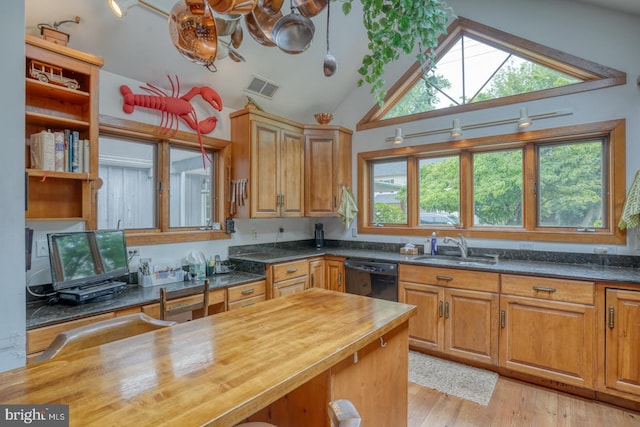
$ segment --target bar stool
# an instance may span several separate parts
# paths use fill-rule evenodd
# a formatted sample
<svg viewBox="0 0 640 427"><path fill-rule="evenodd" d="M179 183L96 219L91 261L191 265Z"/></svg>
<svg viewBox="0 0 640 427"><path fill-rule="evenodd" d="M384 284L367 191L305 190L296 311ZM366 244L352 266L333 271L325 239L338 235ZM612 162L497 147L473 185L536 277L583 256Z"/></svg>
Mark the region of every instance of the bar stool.
<svg viewBox="0 0 640 427"><path fill-rule="evenodd" d="M195 310L203 310L203 317L208 316L209 296L209 292L210 284L209 279L205 279L203 289L199 294L187 296L185 294L185 289L180 289L172 291L167 291L164 287L160 289L160 319L165 320L169 317L185 313L191 313ZM178 299L181 301L172 301Z"/></svg>

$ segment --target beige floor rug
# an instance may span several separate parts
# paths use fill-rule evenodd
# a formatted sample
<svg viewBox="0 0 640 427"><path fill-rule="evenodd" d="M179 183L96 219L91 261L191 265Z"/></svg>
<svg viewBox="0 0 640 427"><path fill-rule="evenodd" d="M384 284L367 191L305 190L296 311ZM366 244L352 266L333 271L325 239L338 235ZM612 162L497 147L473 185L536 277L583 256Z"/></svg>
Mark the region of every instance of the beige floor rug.
<svg viewBox="0 0 640 427"><path fill-rule="evenodd" d="M452 362L413 351L409 351L409 381L453 396L487 406L490 400L499 375L493 372L457 363Z"/></svg>

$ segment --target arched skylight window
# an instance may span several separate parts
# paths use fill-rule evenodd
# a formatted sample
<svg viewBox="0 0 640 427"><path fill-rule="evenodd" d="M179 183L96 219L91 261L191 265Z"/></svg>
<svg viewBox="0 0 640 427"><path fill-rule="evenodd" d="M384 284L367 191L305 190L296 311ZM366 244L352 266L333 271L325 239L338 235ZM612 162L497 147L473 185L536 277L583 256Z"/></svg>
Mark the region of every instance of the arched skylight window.
<svg viewBox="0 0 640 427"><path fill-rule="evenodd" d="M521 102L573 93L626 83L625 73L546 47L463 18L459 18L448 28L448 34L436 49L436 67L425 75L417 62L389 91L383 107L374 106L358 124L358 130L416 120L463 111Z"/></svg>

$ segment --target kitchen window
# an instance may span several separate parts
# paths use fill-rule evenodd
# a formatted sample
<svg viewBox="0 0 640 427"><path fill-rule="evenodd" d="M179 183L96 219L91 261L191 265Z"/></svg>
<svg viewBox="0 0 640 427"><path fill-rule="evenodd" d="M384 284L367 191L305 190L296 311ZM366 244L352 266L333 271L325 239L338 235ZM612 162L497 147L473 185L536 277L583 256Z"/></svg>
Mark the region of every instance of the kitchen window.
<svg viewBox="0 0 640 427"><path fill-rule="evenodd" d="M359 227L360 233L422 235L437 231L440 236L454 236L462 232L468 237L591 243L623 243L624 235L617 227L625 197L625 120L604 122L481 138L406 147L358 154L362 183L359 205L363 207ZM390 212L393 199L394 215L383 216L380 202L386 200L385 212ZM393 186L399 179L406 179L406 185Z"/></svg>
<svg viewBox="0 0 640 427"><path fill-rule="evenodd" d="M97 206L98 228L120 228L126 230L127 245L137 245L221 239L230 237L222 228L213 224L222 222L224 216L224 204L217 202L224 199L225 190L222 184L228 177L229 142L202 135L202 148L197 135L181 131L161 132L155 126L101 116L99 147L99 168L103 186L97 190Z"/></svg>

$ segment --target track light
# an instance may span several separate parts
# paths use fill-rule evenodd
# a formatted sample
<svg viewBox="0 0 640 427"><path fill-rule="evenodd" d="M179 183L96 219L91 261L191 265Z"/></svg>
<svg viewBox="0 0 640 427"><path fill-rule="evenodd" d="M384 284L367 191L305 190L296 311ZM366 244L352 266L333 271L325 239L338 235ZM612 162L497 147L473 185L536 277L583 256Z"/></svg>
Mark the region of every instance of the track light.
<svg viewBox="0 0 640 427"><path fill-rule="evenodd" d="M115 15L120 18L124 17L129 9L134 6L138 4L138 0L108 0L109 5Z"/></svg>
<svg viewBox="0 0 640 427"><path fill-rule="evenodd" d="M527 113L527 111L526 107L522 107L521 109L520 107L520 117L517 123L518 128L525 128L529 126L531 126L532 122Z"/></svg>
<svg viewBox="0 0 640 427"><path fill-rule="evenodd" d="M461 128L459 119L453 119L453 125L450 134L451 137L457 137L462 135L463 133Z"/></svg>
<svg viewBox="0 0 640 427"><path fill-rule="evenodd" d="M395 135L393 140L393 144L398 145L402 144L404 140L402 136L402 132L401 128L396 128L395 131Z"/></svg>

